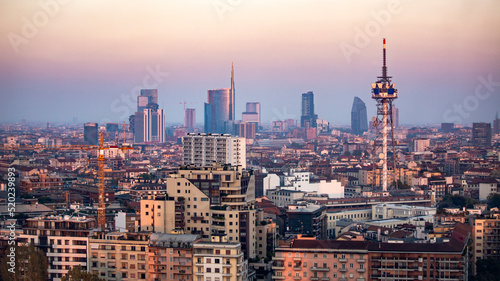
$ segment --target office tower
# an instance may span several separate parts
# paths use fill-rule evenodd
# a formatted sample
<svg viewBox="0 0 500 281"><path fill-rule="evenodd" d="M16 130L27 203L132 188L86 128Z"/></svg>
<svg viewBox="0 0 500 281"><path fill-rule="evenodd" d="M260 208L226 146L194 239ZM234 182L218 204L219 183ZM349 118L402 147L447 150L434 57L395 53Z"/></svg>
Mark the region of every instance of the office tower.
<svg viewBox="0 0 500 281"><path fill-rule="evenodd" d="M256 122L259 127L261 123L261 106L260 102L248 102L246 105L246 110L242 115L242 121L251 122Z"/></svg>
<svg viewBox="0 0 500 281"><path fill-rule="evenodd" d="M224 89L208 90L207 96L208 98L208 103L205 103L205 133L225 133L225 126L226 122L230 121L230 103L231 89L229 88Z"/></svg>
<svg viewBox="0 0 500 281"><path fill-rule="evenodd" d="M231 76L231 87L227 88L208 90L207 95L207 102L204 106L204 113L205 133L220 133L218 134L226 133L226 129L233 126L225 124L235 120L235 108L234 69L232 67Z"/></svg>
<svg viewBox="0 0 500 281"><path fill-rule="evenodd" d="M183 137L183 164L187 165L192 164L199 166L203 166L212 165L213 163L230 164L235 166L239 165L246 169L246 143L245 138L237 137L233 137L229 135L209 134L195 134L191 133Z"/></svg>
<svg viewBox="0 0 500 281"><path fill-rule="evenodd" d="M96 123L85 123L84 126L84 141L91 145L97 145L98 143L98 124Z"/></svg>
<svg viewBox="0 0 500 281"><path fill-rule="evenodd" d="M189 129L194 129L195 127L196 117L196 113L195 109L191 108L187 108L185 111L184 127L188 128Z"/></svg>
<svg viewBox="0 0 500 281"><path fill-rule="evenodd" d="M314 95L312 91L308 91L310 92L304 93L302 95L302 108L301 123L301 127L307 129L312 127L315 128L316 126L316 120L318 116L314 113Z"/></svg>
<svg viewBox="0 0 500 281"><path fill-rule="evenodd" d="M142 89L137 101L137 112L129 118L131 127L134 134L134 142L138 143L145 142L165 142L165 115L163 109L159 109L158 102L158 93L156 89Z"/></svg>
<svg viewBox="0 0 500 281"><path fill-rule="evenodd" d="M158 108L158 90L156 89L141 89L140 94L137 99L137 111L139 112L146 108L154 108L154 107Z"/></svg>
<svg viewBox="0 0 500 281"><path fill-rule="evenodd" d="M233 132L235 136L244 137L242 138L249 139L255 139L256 129L256 127L257 123L253 122L239 121L234 124L234 130Z"/></svg>
<svg viewBox="0 0 500 281"><path fill-rule="evenodd" d="M355 97L353 103L351 113L351 129L353 134L357 135L361 135L368 130L367 117L366 105L365 104L359 97Z"/></svg>
<svg viewBox="0 0 500 281"><path fill-rule="evenodd" d="M493 123L493 134L500 134L500 119L498 117L498 111L495 117L495 119Z"/></svg>
<svg viewBox="0 0 500 281"><path fill-rule="evenodd" d="M106 123L106 132L109 133L113 133L118 132L120 131L120 127L119 124L108 123L107 125Z"/></svg>
<svg viewBox="0 0 500 281"><path fill-rule="evenodd" d="M484 148L491 147L491 124L489 123L473 123L472 140L474 146L476 147L480 147Z"/></svg>
<svg viewBox="0 0 500 281"><path fill-rule="evenodd" d="M441 123L441 132L447 133L451 132L454 128L454 123Z"/></svg>

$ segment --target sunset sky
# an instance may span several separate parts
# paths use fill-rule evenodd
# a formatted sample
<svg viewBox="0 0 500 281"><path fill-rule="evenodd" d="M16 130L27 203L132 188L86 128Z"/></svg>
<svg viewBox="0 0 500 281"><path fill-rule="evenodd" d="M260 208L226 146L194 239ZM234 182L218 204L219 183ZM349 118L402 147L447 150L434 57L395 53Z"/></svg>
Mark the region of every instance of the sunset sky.
<svg viewBox="0 0 500 281"><path fill-rule="evenodd" d="M224 0L94 1L63 0L18 1L0 0L0 122L18 122L22 119L39 122L71 122L75 116L81 122L121 122L134 112L137 90L152 85L159 90L159 105L165 109L167 123L183 122L183 101L188 102L187 107L196 108L197 122L203 124L203 106L209 89L229 87L231 66L234 61L236 92L236 115L239 120L246 102L261 101L263 122L287 118L299 119L301 92L314 91L316 114L334 124L350 124L350 112L354 96L360 97L367 105L369 118L375 114L375 103L371 99L370 86L381 73L382 55L382 38L387 38L388 71L399 90L399 98L395 103L400 109L400 124L458 122L466 124L480 121L491 122L500 106L500 1L492 0L476 1L386 1Z"/></svg>

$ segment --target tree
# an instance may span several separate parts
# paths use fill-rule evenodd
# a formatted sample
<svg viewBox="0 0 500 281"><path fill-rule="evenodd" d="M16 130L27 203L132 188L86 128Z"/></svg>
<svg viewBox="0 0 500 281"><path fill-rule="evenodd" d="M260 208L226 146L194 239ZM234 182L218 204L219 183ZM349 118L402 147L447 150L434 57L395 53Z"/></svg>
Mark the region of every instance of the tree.
<svg viewBox="0 0 500 281"><path fill-rule="evenodd" d="M99 278L97 274L90 273L84 270L83 269L79 264L78 266L74 267L70 270L69 270L67 274L61 278L61 281L104 281L104 279Z"/></svg>
<svg viewBox="0 0 500 281"><path fill-rule="evenodd" d="M46 255L42 251L31 244L27 246L14 246L15 252L15 260L14 273L8 270L13 267L7 263L11 261L11 259L8 255L10 252L10 247L7 248L7 252L2 261L0 267L0 273L3 280L15 281L22 280L46 280L48 276L48 264Z"/></svg>
<svg viewBox="0 0 500 281"><path fill-rule="evenodd" d="M500 194L496 193L490 193L487 198L487 202L489 207L491 208L495 207L500 208Z"/></svg>
<svg viewBox="0 0 500 281"><path fill-rule="evenodd" d="M498 276L500 276L500 260L490 259L481 259L476 262L476 269L477 275L476 275L474 280L477 281L496 281L498 280Z"/></svg>

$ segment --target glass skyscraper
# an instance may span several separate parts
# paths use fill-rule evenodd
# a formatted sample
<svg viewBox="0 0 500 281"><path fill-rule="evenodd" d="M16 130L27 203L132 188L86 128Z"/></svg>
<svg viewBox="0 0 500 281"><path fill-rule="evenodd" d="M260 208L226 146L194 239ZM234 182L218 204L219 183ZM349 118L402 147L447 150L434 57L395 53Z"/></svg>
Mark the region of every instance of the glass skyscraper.
<svg viewBox="0 0 500 281"><path fill-rule="evenodd" d="M316 128L316 122L317 116L314 112L314 95L312 91L308 91L310 92L304 93L302 95L302 110L301 123L301 127L306 129L311 128Z"/></svg>
<svg viewBox="0 0 500 281"><path fill-rule="evenodd" d="M367 117L366 105L365 104L359 97L355 97L354 99L352 108L351 113L351 125L352 133L356 135L361 135L368 130Z"/></svg>
<svg viewBox="0 0 500 281"><path fill-rule="evenodd" d="M232 124L228 124L235 121L235 100L234 77L234 68L232 68L231 75L231 87L222 89L208 90L207 95L207 102L204 107L204 115L205 133L227 133L227 127L232 129Z"/></svg>

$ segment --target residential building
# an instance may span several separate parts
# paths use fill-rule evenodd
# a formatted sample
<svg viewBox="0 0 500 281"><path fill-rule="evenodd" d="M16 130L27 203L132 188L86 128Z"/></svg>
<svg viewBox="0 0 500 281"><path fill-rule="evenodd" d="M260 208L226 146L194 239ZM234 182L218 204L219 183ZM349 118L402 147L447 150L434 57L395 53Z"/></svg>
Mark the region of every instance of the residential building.
<svg viewBox="0 0 500 281"><path fill-rule="evenodd" d="M239 165L246 169L246 145L245 138L235 137L225 134L221 135L217 134L195 134L191 133L183 137L183 164L188 165L193 164L197 166L208 166L214 163L225 164L229 164L235 166Z"/></svg>
<svg viewBox="0 0 500 281"><path fill-rule="evenodd" d="M288 233L293 234L302 234L307 235L321 239L327 239L327 224L326 207L318 205L310 205L308 206L298 206L293 209L289 208L286 213L288 222Z"/></svg>
<svg viewBox="0 0 500 281"><path fill-rule="evenodd" d="M472 234L473 242L473 246L474 250L472 254L473 256L472 260L474 275L477 274L475 266L476 262L481 259L500 259L500 213L494 213L489 216L485 217L479 217L474 220L473 225L473 230Z"/></svg>
<svg viewBox="0 0 500 281"><path fill-rule="evenodd" d="M472 136L472 143L475 147L486 148L491 147L491 124L489 123L473 123Z"/></svg>
<svg viewBox="0 0 500 281"><path fill-rule="evenodd" d="M58 281L70 270L76 266L81 266L84 270L88 270L87 251L90 231L96 227L96 222L94 218L62 216L40 216L42 217L31 218L26 220L26 225L23 229L23 234L18 237L18 241L32 244L44 250L48 258L48 275L51 280Z"/></svg>
<svg viewBox="0 0 500 281"><path fill-rule="evenodd" d="M488 196L492 193L497 193L498 189L498 185L499 183L496 179L492 178L475 178L471 179L466 179L464 189L464 195L481 201L486 200Z"/></svg>
<svg viewBox="0 0 500 281"><path fill-rule="evenodd" d="M420 139L414 139L414 152L423 152L427 150L427 149L430 145L430 139L418 138Z"/></svg>
<svg viewBox="0 0 500 281"><path fill-rule="evenodd" d="M228 242L225 236L212 236L210 242L201 241L194 243L194 273L193 280L198 281L248 281L248 263L244 256L242 249L241 244L237 242Z"/></svg>
<svg viewBox="0 0 500 281"><path fill-rule="evenodd" d="M88 257L89 264L88 271L107 281L138 280L149 280L148 270L149 238L150 234L140 233L129 233L112 232L108 233L99 233L89 238Z"/></svg>
<svg viewBox="0 0 500 281"><path fill-rule="evenodd" d="M186 108L185 111L184 127L191 130L195 128L196 124L196 113L195 109L191 108Z"/></svg>
<svg viewBox="0 0 500 281"><path fill-rule="evenodd" d="M170 234L152 233L149 239L149 248L148 271L150 280L194 280L193 259L193 244L201 240L198 235L184 234Z"/></svg>

